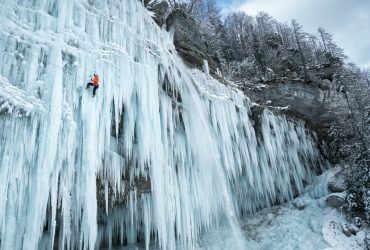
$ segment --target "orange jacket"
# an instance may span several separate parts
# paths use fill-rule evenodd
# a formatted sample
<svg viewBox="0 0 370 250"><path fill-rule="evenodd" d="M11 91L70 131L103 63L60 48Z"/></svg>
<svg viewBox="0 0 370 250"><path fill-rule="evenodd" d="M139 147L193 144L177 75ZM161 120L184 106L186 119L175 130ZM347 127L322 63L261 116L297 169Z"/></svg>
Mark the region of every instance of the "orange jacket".
<svg viewBox="0 0 370 250"><path fill-rule="evenodd" d="M94 86L99 86L99 76L95 75L94 76L92 79L92 82Z"/></svg>

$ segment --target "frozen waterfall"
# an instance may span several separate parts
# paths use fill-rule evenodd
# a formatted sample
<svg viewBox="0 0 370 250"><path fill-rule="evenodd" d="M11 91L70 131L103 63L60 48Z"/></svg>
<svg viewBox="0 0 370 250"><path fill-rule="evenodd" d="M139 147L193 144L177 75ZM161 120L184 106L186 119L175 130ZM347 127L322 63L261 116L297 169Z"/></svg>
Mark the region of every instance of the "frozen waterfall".
<svg viewBox="0 0 370 250"><path fill-rule="evenodd" d="M225 86L197 70L188 70L176 54L170 35L155 24L139 0L0 0L0 249L90 249L143 242L144 249L153 244L162 249L197 248L200 235L221 224L228 226L238 240L237 248L244 248L244 241L237 219L262 207L289 199L303 190L303 183L311 180L314 169L320 167L320 155L314 140L301 123L293 122L264 110L255 120L251 119L251 103L242 93ZM85 90L85 86L94 71L99 74L102 83L93 99L91 89Z"/></svg>

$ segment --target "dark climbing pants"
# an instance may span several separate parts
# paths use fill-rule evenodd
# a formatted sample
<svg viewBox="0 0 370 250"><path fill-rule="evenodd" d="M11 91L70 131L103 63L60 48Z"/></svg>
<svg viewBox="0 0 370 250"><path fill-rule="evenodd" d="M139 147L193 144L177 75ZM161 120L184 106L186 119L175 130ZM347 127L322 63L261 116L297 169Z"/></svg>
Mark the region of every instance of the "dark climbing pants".
<svg viewBox="0 0 370 250"><path fill-rule="evenodd" d="M95 97L96 90L97 90L99 86L95 86L94 85L94 84L90 82L88 83L87 84L86 89L90 87L89 86L94 86L94 88L93 90L93 94Z"/></svg>

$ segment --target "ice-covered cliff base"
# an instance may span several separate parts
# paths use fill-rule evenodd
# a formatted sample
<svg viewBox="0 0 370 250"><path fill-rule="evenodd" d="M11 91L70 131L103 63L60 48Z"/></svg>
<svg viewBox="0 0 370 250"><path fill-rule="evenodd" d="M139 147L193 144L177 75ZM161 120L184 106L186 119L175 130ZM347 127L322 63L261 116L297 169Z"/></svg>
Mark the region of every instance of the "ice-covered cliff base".
<svg viewBox="0 0 370 250"><path fill-rule="evenodd" d="M312 184L306 187L302 195L289 202L276 206L264 209L247 218L239 223L247 240L247 249L269 249L273 250L288 249L334 249L338 250L357 249L366 249L366 241L370 243L370 231L365 226L360 224L356 225L347 221L343 214L338 210L329 206L326 200L329 194L328 185L335 170L329 170L318 176ZM227 229L221 227L202 237L200 245L202 249L232 249L233 243L232 237Z"/></svg>
<svg viewBox="0 0 370 250"><path fill-rule="evenodd" d="M290 121L265 110L252 119L251 103L241 92L225 86L199 71L189 71L177 56L170 35L157 27L144 7L136 0L114 1L94 0L49 0L27 1L0 0L0 129L0 249L90 249L105 247L134 245L141 241L147 249L152 243L162 249L197 248L200 235L222 225L227 227L239 249L244 249L246 243L237 219L270 205L291 199L304 190L304 184L311 182L316 170L321 169L325 162L320 153L313 136L301 122ZM101 82L96 98L92 98L91 90L83 89L93 72L100 74Z"/></svg>

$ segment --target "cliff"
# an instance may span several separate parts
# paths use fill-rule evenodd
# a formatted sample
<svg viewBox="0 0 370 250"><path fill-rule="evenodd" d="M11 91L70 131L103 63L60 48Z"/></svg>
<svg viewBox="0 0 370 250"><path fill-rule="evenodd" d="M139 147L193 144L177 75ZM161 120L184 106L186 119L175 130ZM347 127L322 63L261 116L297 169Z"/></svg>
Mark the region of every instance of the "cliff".
<svg viewBox="0 0 370 250"><path fill-rule="evenodd" d="M328 134L331 124L340 122L348 118L350 114L346 100L342 92L338 91L338 87L333 83L328 80L323 80L319 83L315 82L308 84L301 81L295 81L283 80L283 81L259 83L253 84L246 84L241 87L246 95L254 102L263 106L287 115L296 119L304 120L311 129L316 132L320 141L325 142L328 146L330 138Z"/></svg>
<svg viewBox="0 0 370 250"><path fill-rule="evenodd" d="M309 127L317 134L322 144L330 145L329 130L332 123L342 123L343 126L350 126L341 121L348 119L350 114L346 100L342 92L339 91L339 87L333 81L333 77L335 73L335 67L329 64L326 64L310 72L317 77L309 83L300 80L294 79L290 75L284 78L261 82L250 83L249 79L238 78L232 77L231 84L235 82L237 87L243 91L254 103L286 115L297 120L304 120ZM220 61L208 47L194 19L180 10L170 11L170 7L166 1L158 1L154 4L149 4L148 8L155 13L154 18L159 26L165 26L168 31L172 31L174 35L174 44L179 54L188 66L201 69L204 60L207 60L210 66L211 73L215 73L217 68L221 69ZM227 84L228 81L221 76L213 75L223 82ZM162 20L160 23L156 20Z"/></svg>

